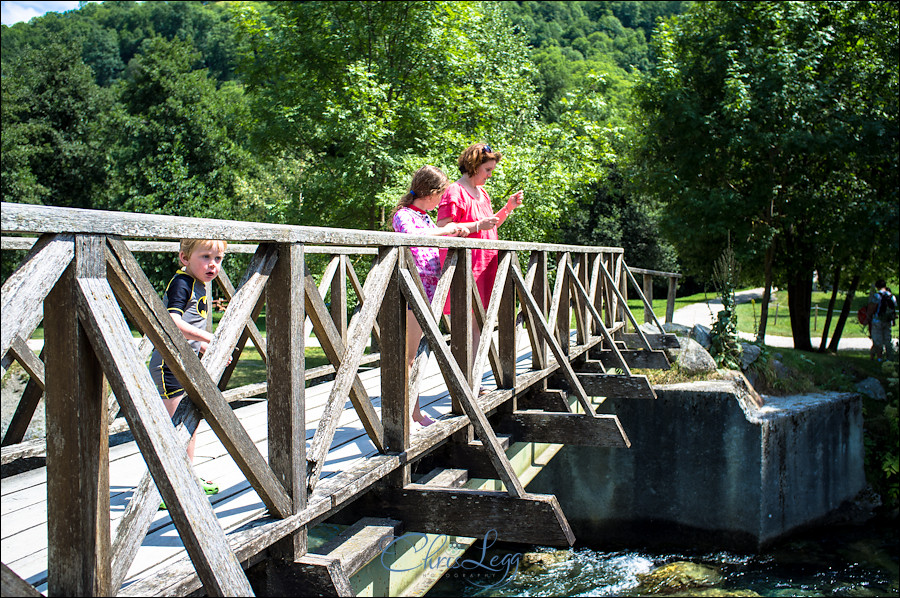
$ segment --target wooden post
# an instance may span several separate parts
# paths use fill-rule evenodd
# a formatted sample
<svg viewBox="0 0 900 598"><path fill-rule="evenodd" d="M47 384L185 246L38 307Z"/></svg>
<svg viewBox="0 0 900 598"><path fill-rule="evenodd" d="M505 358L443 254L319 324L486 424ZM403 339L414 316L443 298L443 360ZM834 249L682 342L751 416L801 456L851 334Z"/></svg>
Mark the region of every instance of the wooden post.
<svg viewBox="0 0 900 598"><path fill-rule="evenodd" d="M514 388L515 384L516 351L515 308L515 285L511 276L507 275L504 280L504 286L500 301L498 323L498 345L500 372L497 382L498 388ZM505 250L498 255L500 262L504 258ZM513 252L510 259L517 260L517 255Z"/></svg>
<svg viewBox="0 0 900 598"><path fill-rule="evenodd" d="M548 261L547 251L538 251L536 270L533 289L533 296L537 304L542 317L546 320L549 307ZM537 350L532 357L532 369L542 369L546 366L548 359L548 349L547 344L543 337L535 332L537 340ZM546 388L546 378L543 383L542 388Z"/></svg>
<svg viewBox="0 0 900 598"><path fill-rule="evenodd" d="M212 282L208 282L204 284L206 299L207 297L207 312L205 322L205 329L209 332L213 332L214 327L213 314L215 310L212 300L212 288L213 290Z"/></svg>
<svg viewBox="0 0 900 598"><path fill-rule="evenodd" d="M75 239L75 260L47 296L44 307L45 352L47 365L45 386L47 443L48 594L59 596L95 596L112 595L110 565L109 455L106 400L101 366L77 315L76 278L105 278L105 239L101 236L78 235Z"/></svg>
<svg viewBox="0 0 900 598"><path fill-rule="evenodd" d="M578 344L584 344L588 342L590 334L588 323L588 307L585 300L581 300L576 294L577 315L576 319L577 331L577 340ZM585 289L589 289L589 262L587 253L579 254L580 267L578 273L578 279Z"/></svg>
<svg viewBox="0 0 900 598"><path fill-rule="evenodd" d="M606 325L608 329L616 323L618 313L617 298L610 287L608 282L604 276L601 280L605 298L607 302L606 311ZM610 253L604 256L604 265L609 272L614 272L615 255Z"/></svg>
<svg viewBox="0 0 900 598"><path fill-rule="evenodd" d="M330 313L340 334L345 347L348 343L347 294L347 256L342 254L338 258L338 266L334 276L331 281L330 296Z"/></svg>
<svg viewBox="0 0 900 598"><path fill-rule="evenodd" d="M602 279L599 273L599 269L603 259L602 254L591 254L589 262L591 267L590 272L590 290L593 294L593 305L597 313L603 315L604 295L602 291ZM598 335L604 322L594 320L590 329L592 335Z"/></svg>
<svg viewBox="0 0 900 598"><path fill-rule="evenodd" d="M411 420L411 403L409 393L409 373L407 365L406 340L407 326L406 314L408 302L401 291L400 278L400 270L406 266L406 259L398 259L391 274L378 317L381 330L381 400L385 447L388 452L402 453L409 448ZM392 484L401 487L411 482L409 465L404 465L391 475Z"/></svg>
<svg viewBox="0 0 900 598"><path fill-rule="evenodd" d="M648 274L643 274L643 292L647 301L652 307L653 293L652 275ZM653 322L653 312L645 306L644 309L644 323Z"/></svg>
<svg viewBox="0 0 900 598"><path fill-rule="evenodd" d="M676 286L677 278L671 275L668 279L668 291L666 312L665 319L665 323L673 323L674 309L676 297Z"/></svg>
<svg viewBox="0 0 900 598"><path fill-rule="evenodd" d="M278 245L278 258L266 288L267 370L268 448L269 464L278 480L284 487L291 500L291 510L294 515L307 507L305 417L305 339L304 328L305 316L304 249L300 244L287 243ZM270 555L292 562L307 553L307 527L302 527L270 547Z"/></svg>
<svg viewBox="0 0 900 598"><path fill-rule="evenodd" d="M472 345L472 293L473 289L471 249L458 249L459 257L451 285L450 293L451 311L450 315L451 329L451 340L450 344L451 352L466 379L467 383L471 389L474 352ZM457 414L463 414L463 408L454 397L452 404L452 413Z"/></svg>
<svg viewBox="0 0 900 598"><path fill-rule="evenodd" d="M619 334L626 332L628 323L627 313L629 309L627 304L628 294L628 281L627 276L624 272L625 265L622 253L618 254L616 261L617 267L613 275L619 286L621 297L621 302L619 306L619 313L621 320L625 322L625 327L622 328Z"/></svg>
<svg viewBox="0 0 900 598"><path fill-rule="evenodd" d="M569 333L571 325L570 294L568 282L562 282L561 290L556 322L556 336L563 354L569 355L570 337ZM567 277L566 271L558 267L556 277L562 277L566 281Z"/></svg>

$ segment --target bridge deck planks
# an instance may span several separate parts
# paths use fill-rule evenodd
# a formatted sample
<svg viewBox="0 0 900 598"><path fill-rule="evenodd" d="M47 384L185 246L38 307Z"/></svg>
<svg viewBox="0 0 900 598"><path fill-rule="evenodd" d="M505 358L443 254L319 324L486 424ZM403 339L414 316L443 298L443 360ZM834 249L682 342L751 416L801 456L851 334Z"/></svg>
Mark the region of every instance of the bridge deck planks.
<svg viewBox="0 0 900 598"><path fill-rule="evenodd" d="M2 551L5 563L24 579L46 592L47 560L46 469L40 468L2 480ZM227 533L259 515L264 505L206 422L200 422L194 464L198 474L214 479L220 487L220 493L210 498L219 521ZM160 511L156 516L123 585L123 593L129 585L151 578L185 556L184 547L166 511ZM323 480L358 464L377 453L348 398L323 470ZM110 447L111 526L114 531L134 488L147 468L133 441ZM436 420L450 413L450 399L433 355L420 388L422 411ZM266 455L266 401L259 401L237 409L241 423L262 454ZM320 418L333 383L329 382L306 389L307 412L305 440L310 441ZM380 369L360 371L360 377L380 414ZM529 372L531 360L526 335L522 334L517 359L517 375ZM483 385L490 391L496 387L492 372L483 377ZM416 425L413 439L424 430Z"/></svg>

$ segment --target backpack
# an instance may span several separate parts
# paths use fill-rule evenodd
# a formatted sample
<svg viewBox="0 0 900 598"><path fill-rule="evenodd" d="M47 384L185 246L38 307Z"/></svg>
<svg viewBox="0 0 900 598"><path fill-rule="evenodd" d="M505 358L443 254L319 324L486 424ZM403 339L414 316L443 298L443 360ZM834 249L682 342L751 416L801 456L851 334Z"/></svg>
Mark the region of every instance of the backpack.
<svg viewBox="0 0 900 598"><path fill-rule="evenodd" d="M893 323L896 318L896 301L893 295L888 291L880 293L881 295L878 306L876 310L876 314L880 322L888 322Z"/></svg>
<svg viewBox="0 0 900 598"><path fill-rule="evenodd" d="M864 306L858 309L857 316L858 322L863 326L869 325L868 312L867 308L868 307Z"/></svg>

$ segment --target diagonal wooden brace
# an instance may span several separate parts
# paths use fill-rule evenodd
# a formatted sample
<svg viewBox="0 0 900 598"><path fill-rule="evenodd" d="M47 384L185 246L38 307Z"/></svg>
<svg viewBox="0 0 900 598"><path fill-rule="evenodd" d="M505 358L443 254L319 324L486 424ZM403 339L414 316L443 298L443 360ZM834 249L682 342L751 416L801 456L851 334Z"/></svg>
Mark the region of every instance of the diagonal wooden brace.
<svg viewBox="0 0 900 598"><path fill-rule="evenodd" d="M528 291L525 281L518 267L518 262L514 261L510 271L519 290L521 298L525 299L526 308L531 311L533 319L538 325L538 329L543 335L555 356L558 364L569 384L578 401L587 414L596 415L588 400L587 396L578 379L568 359L547 324L544 320L534 299ZM562 277L561 273L558 277Z"/></svg>
<svg viewBox="0 0 900 598"><path fill-rule="evenodd" d="M346 349L339 333L321 297L318 293L311 275L307 274L305 278L306 292L305 299L307 312L321 347L337 371L346 356ZM376 412L366 389L357 373L350 388L350 399L360 418L362 424L377 450L384 452L383 426Z"/></svg>
<svg viewBox="0 0 900 598"><path fill-rule="evenodd" d="M567 271L573 286L585 301L600 330L606 341L610 346L626 375L631 375L628 364L622 356L611 335L606 327L603 323L602 319L593 304L588 300L586 291L570 266L567 266Z"/></svg>
<svg viewBox="0 0 900 598"><path fill-rule="evenodd" d="M166 501L173 521L208 593L219 595L253 595L252 590L206 496L197 483L183 449L176 439L149 372L138 358L131 340L131 334L114 299L113 291L107 282L101 279L78 279L79 293L78 310L81 321L124 412L126 418L157 485Z"/></svg>
<svg viewBox="0 0 900 598"><path fill-rule="evenodd" d="M343 401L350 393L363 353L376 318L393 269L398 259L399 249L391 248L384 253L369 272L364 287L364 294L371 298L364 303L361 310L354 316L350 324L348 335L351 339L343 360L337 370L333 386L313 439L307 459L309 463L307 485L311 493L319 479L342 412Z"/></svg>
<svg viewBox="0 0 900 598"><path fill-rule="evenodd" d="M455 396L469 419L478 437L482 440L497 471L499 478L505 485L510 495L521 496L525 494L524 489L487 419L476 403L473 395L464 375L450 353L450 349L441 335L429 306L417 291L408 271L401 270L401 288L434 352L451 395Z"/></svg>

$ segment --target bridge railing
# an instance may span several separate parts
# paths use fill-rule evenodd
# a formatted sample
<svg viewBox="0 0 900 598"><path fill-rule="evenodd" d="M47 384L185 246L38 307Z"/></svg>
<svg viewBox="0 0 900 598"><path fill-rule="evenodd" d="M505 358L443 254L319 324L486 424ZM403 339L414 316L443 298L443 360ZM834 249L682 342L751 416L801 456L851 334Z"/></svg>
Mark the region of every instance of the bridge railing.
<svg viewBox="0 0 900 598"><path fill-rule="evenodd" d="M619 447L628 443L615 417L595 414L588 396L626 387L652 394L644 377L632 375L631 367L668 367L662 348L669 337L642 333L621 291L630 282L641 293L618 248L476 240L6 204L2 206L3 249L30 247L29 253L2 288L2 374L15 359L31 375L14 424L4 434L4 445L16 444L43 393L46 409L48 589L51 594L114 595L121 585L162 496L203 586L208 593L239 595L252 593L239 559L193 477L183 449L202 417L207 420L273 518L291 522L266 540L269 554L294 559L306 553L306 524L347 498L325 497L327 506L311 505L345 402L350 399L373 445L380 453L402 456L392 464L391 483L399 488L410 484L410 462L455 430L467 428L478 437L511 498L527 499L485 413L501 408L511 413L524 390L554 374L562 378L594 431ZM224 239L233 251L254 252L241 282L235 287L224 272L217 281L228 304L205 354L198 358L174 324L135 257L134 251L174 251L180 238ZM408 372L406 355L406 305L417 318L450 391L453 417L435 424L417 447L410 444L410 409L427 354L423 352ZM111 539L109 493L109 423L116 410L123 415L149 468ZM310 446L305 442L305 340L312 329L332 365L334 382ZM265 394L268 407L268 456L262 456L229 406L229 400ZM145 364L155 346L193 401L183 401L171 424ZM428 302L408 247L435 246L449 250L434 300ZM223 392L249 340L266 363L266 382ZM472 277L472 250L497 250L499 263L491 300L483 307ZM378 358L382 372L380 413L358 377L361 363ZM531 349L531 373L516 375L517 335L527 334ZM594 351L597 378L586 387L571 363ZM327 253L331 258L318 283L306 266L306 255ZM372 255L372 266L361 280L347 256ZM26 344L43 321L44 345L40 358ZM482 377L490 366L497 387L481 397ZM359 310L347 320L348 289L358 294ZM538 431L546 421L522 416L516 425ZM374 335L379 354L366 356L369 337ZM255 323L265 306L266 337ZM481 329L479 346L472 346L473 324ZM128 322L146 337L137 345ZM442 316L448 297L451 305L449 317ZM623 332L628 321L635 333Z"/></svg>
<svg viewBox="0 0 900 598"><path fill-rule="evenodd" d="M643 283L644 315L644 321L649 322L654 321L658 324L652 308L653 294L653 277L665 277L667 281L667 301L665 315L665 323L672 323L673 319L676 294L676 289L677 281L681 274L676 273L653 270L630 267L628 270L633 281L633 274L641 274ZM638 284L634 280L633 284Z"/></svg>

